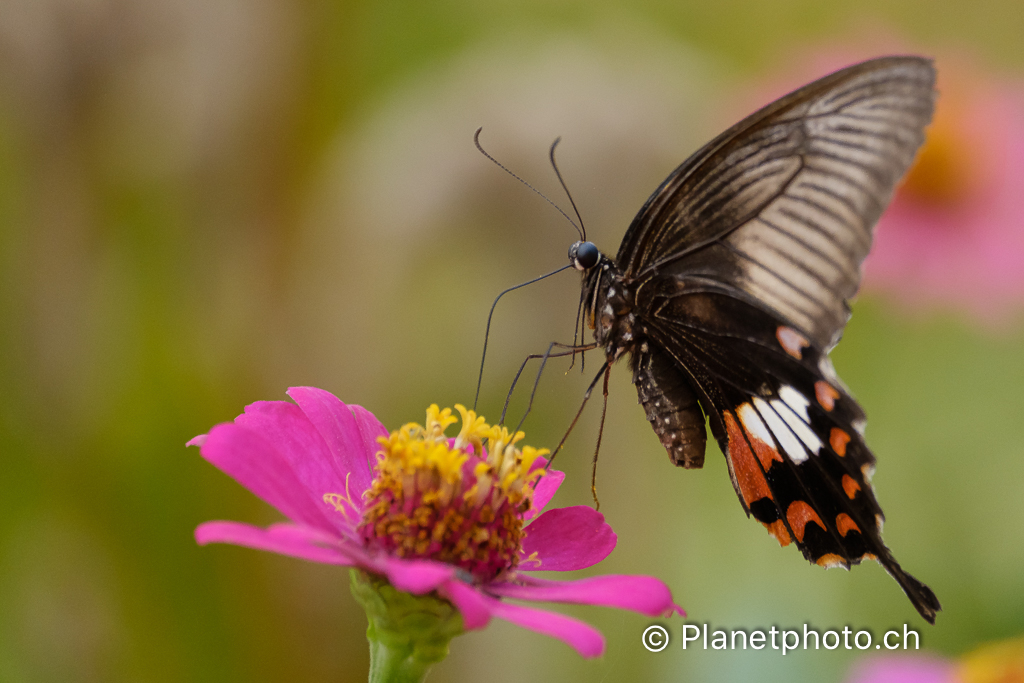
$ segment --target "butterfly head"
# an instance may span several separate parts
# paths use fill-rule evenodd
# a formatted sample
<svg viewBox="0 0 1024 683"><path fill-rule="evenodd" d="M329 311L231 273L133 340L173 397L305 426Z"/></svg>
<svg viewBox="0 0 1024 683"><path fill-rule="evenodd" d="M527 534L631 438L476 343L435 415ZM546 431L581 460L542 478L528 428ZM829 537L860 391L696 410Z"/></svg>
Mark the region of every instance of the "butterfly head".
<svg viewBox="0 0 1024 683"><path fill-rule="evenodd" d="M601 254L596 245L588 241L578 241L571 245L568 255L573 266L580 271L585 271L590 269L597 265L601 258Z"/></svg>

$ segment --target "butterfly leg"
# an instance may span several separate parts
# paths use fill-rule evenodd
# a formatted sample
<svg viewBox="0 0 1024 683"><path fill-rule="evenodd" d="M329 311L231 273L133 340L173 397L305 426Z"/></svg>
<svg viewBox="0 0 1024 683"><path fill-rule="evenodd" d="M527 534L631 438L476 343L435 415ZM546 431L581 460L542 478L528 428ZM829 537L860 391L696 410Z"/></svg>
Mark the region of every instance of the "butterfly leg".
<svg viewBox="0 0 1024 683"><path fill-rule="evenodd" d="M512 395L528 362L534 359L541 359L541 365L536 376L527 407L515 431L519 430L531 410L536 391L539 384L540 378L548 359L554 357L562 357L574 354L578 352L596 348L596 344L591 344L579 346L562 344L558 342L552 342L544 354L532 354L526 357L516 374L507 395L500 418L499 423L503 425ZM563 352L551 353L555 348L566 349Z"/></svg>
<svg viewBox="0 0 1024 683"><path fill-rule="evenodd" d="M603 371L604 375L603 390L603 404L601 417L599 427L598 437L592 463L592 493L595 504L595 510L599 510L600 505L596 491L596 477L598 458L603 435L603 430L605 423L609 393L608 388L611 368L610 364L606 362Z"/></svg>
<svg viewBox="0 0 1024 683"><path fill-rule="evenodd" d="M610 362L606 361L602 366L600 370L588 387L585 393L579 409L566 432L552 453L548 463L549 467L564 445L568 437L576 425L587 403L598 380L605 376L610 366Z"/></svg>

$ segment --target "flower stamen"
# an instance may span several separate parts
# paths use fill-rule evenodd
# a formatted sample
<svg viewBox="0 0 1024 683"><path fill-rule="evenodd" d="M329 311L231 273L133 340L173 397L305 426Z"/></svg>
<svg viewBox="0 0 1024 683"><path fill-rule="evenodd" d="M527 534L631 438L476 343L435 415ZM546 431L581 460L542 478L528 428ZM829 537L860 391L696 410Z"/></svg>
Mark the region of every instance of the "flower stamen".
<svg viewBox="0 0 1024 683"><path fill-rule="evenodd" d="M324 494L323 499L325 502L333 506L336 511L339 512L348 520L349 514L344 505L347 505L354 511L358 511L358 507L353 500L351 494L349 486L351 472L347 472L345 482L345 494L333 493L328 493Z"/></svg>
<svg viewBox="0 0 1024 683"><path fill-rule="evenodd" d="M483 582L514 571L519 562L523 533L523 514L531 508L534 489L544 470L535 464L548 450L524 446L521 450L515 445L525 437L521 431L511 435L505 427L488 425L484 418L460 405L455 406L463 422L458 435L452 440L444 432L458 420L449 409L431 405L427 410L424 426L411 423L381 439L374 479L364 496L367 506L359 530L368 545L407 558L428 558L455 564Z"/></svg>

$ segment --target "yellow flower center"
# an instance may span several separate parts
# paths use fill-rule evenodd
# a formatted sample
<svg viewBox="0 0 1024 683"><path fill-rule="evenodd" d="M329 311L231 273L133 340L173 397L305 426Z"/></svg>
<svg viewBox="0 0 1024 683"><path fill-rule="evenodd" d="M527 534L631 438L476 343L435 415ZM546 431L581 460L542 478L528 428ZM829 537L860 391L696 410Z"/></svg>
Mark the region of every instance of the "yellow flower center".
<svg viewBox="0 0 1024 683"><path fill-rule="evenodd" d="M510 434L504 426L489 426L483 418L459 405L455 406L462 418L462 428L455 438L446 437L446 430L458 420L449 408L441 410L435 405L428 407L425 425L409 423L386 438L381 437L374 479L364 496L368 504L359 530L367 544L400 557L432 559L457 565L484 582L516 568L524 532L522 528L523 515L530 509L535 484L545 470L533 467L537 458L548 453L547 449L516 448L524 433Z"/></svg>

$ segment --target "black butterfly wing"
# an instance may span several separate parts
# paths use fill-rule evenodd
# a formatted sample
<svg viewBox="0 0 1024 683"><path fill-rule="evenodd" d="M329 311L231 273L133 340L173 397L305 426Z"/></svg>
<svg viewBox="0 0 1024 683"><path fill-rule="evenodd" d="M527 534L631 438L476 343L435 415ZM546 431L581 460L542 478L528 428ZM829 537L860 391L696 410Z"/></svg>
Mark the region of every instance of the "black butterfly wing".
<svg viewBox="0 0 1024 683"><path fill-rule="evenodd" d="M692 385L711 416L712 431L727 459L731 478L744 509L762 523L783 547L794 541L808 560L825 567L849 566L865 559L877 559L900 584L923 616L932 623L940 606L931 590L902 570L881 538L882 513L870 483L875 461L862 436L864 413L833 373L827 356L808 343L793 342L794 329L779 324L773 315L728 293L694 283L693 287L657 300L655 309L643 316L651 342L646 354L665 354L680 379ZM669 369L662 365L662 382L669 385Z"/></svg>
<svg viewBox="0 0 1024 683"><path fill-rule="evenodd" d="M735 489L744 507L784 545L794 541L810 561L826 566L848 566L867 558L878 559L903 587L920 613L932 623L940 606L932 591L902 570L880 538L882 513L869 483L875 461L861 435L865 415L836 376L827 357L850 315L847 300L859 288L861 263L870 248L873 226L922 142L934 103L934 71L928 59L892 56L859 64L821 79L769 105L719 136L674 171L643 207L625 235L615 262L635 296L634 311L646 343L634 348L634 374L643 401L645 388L687 386L696 396L727 459ZM655 392L643 402L662 441L679 440L680 427L697 422L696 408L675 406L669 394Z"/></svg>
<svg viewBox="0 0 1024 683"><path fill-rule="evenodd" d="M713 140L675 170L647 201L625 234L615 261L627 281L644 283L653 276L671 273L700 274L748 295L777 312L824 350L835 344L850 314L846 301L859 288L859 266L870 248L873 226L890 199L895 186L913 160L933 111L935 73L930 61L919 57L887 57L858 64L811 83L754 113Z"/></svg>

